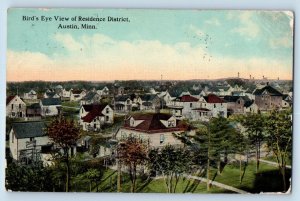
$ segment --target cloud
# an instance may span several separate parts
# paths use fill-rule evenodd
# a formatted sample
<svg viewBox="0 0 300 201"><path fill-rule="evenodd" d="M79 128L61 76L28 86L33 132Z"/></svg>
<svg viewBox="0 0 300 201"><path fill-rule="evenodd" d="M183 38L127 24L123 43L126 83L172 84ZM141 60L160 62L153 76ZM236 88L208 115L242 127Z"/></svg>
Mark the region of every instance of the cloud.
<svg viewBox="0 0 300 201"><path fill-rule="evenodd" d="M252 15L253 11L245 11L241 14L239 15L240 27L239 27L232 29L232 32L238 33L242 36L254 38L255 37L259 34L260 30L258 25L252 19Z"/></svg>
<svg viewBox="0 0 300 201"><path fill-rule="evenodd" d="M216 18L211 18L213 19L206 20L204 23L209 25L220 26L220 21Z"/></svg>
<svg viewBox="0 0 300 201"><path fill-rule="evenodd" d="M291 37L285 36L286 37L277 38L269 39L269 44L272 49L285 48L292 48L293 46L293 39Z"/></svg>
<svg viewBox="0 0 300 201"><path fill-rule="evenodd" d="M182 80L189 79L230 77L235 76L238 71L247 78L249 74L256 77L263 75L268 75L275 78L279 76L286 79L292 79L292 62L263 58L253 58L247 59L222 56L207 58L210 53L205 50L200 46L196 46L186 42L181 42L173 44L166 44L156 40L141 40L131 41L115 40L108 36L101 34L97 34L90 36L85 35L78 38L75 38L67 34L57 34L52 38L63 45L67 51L65 54L55 55L48 56L38 52L16 52L9 49L7 57L7 80L11 81L34 80L54 80L58 81L71 80L92 80L96 81L103 80L156 79L160 79L160 75L163 74L165 79L173 79Z"/></svg>

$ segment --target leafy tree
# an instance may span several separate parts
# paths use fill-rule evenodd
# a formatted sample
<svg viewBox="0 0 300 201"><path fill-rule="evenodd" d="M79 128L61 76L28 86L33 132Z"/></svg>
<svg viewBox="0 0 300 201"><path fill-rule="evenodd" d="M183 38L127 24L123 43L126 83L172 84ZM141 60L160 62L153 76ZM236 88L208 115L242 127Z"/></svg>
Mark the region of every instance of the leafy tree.
<svg viewBox="0 0 300 201"><path fill-rule="evenodd" d="M80 133L80 129L75 123L73 120L68 120L63 117L59 117L55 119L54 119L47 128L47 133L50 139L55 143L63 150L63 154L60 158L61 161L65 162L66 166L66 192L69 192L70 182L70 153L70 149L74 146L76 142L79 138Z"/></svg>
<svg viewBox="0 0 300 201"><path fill-rule="evenodd" d="M76 177L81 180L86 179L90 180L89 181L89 191L92 192L92 187L93 181L97 186L97 181L101 179L101 175L102 176L100 171L96 169L91 168L89 169L85 172L81 174L80 174Z"/></svg>
<svg viewBox="0 0 300 201"><path fill-rule="evenodd" d="M268 147L270 148L276 157L276 158L280 173L281 173L283 181L283 188L285 192L287 188L286 181L286 169L287 159L291 157L292 147L292 130L291 111L279 111L273 110L268 116L266 123L266 127L267 133L266 139Z"/></svg>
<svg viewBox="0 0 300 201"><path fill-rule="evenodd" d="M132 193L136 191L136 185L138 166L142 166L146 163L148 151L147 146L147 145L148 144L136 137L131 136L129 137L121 140L118 145L117 147L118 159L120 164L127 166L129 173L131 184L131 191Z"/></svg>
<svg viewBox="0 0 300 201"><path fill-rule="evenodd" d="M162 150L156 149L152 149L149 153L149 168L153 171L161 173L164 179L167 188L167 192L170 193L175 193L179 180L183 174L189 172L192 162L191 158L191 154L189 150L185 148L176 148L170 145L166 145L166 146L161 149Z"/></svg>
<svg viewBox="0 0 300 201"><path fill-rule="evenodd" d="M53 180L52 179L51 174L51 170L42 166L42 164L34 163L36 164L28 165L22 165L15 163L10 163L6 169L6 180L5 185L7 190L8 189L14 191L52 191Z"/></svg>
<svg viewBox="0 0 300 201"><path fill-rule="evenodd" d="M265 123L264 125L265 119L265 117L261 114L248 114L248 115L244 117L241 121L242 124L246 130L247 137L249 138L250 145L255 148L256 162L256 172L258 172L259 166L260 152L261 142L263 141L264 137L264 129Z"/></svg>

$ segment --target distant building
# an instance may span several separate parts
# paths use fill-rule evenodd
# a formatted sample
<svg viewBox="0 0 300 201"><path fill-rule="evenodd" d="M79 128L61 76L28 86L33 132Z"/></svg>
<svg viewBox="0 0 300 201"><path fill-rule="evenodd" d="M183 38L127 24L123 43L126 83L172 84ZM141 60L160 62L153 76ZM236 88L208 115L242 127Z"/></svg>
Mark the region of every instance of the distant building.
<svg viewBox="0 0 300 201"><path fill-rule="evenodd" d="M97 92L101 97L104 96L108 96L109 94L109 90L106 86L101 90L97 90Z"/></svg>
<svg viewBox="0 0 300 201"><path fill-rule="evenodd" d="M41 107L39 103L34 103L32 104L28 106L27 105L26 116L29 117L40 117L41 115Z"/></svg>
<svg viewBox="0 0 300 201"><path fill-rule="evenodd" d="M91 91L87 93L86 96L85 96L80 100L80 104L83 105L88 105L93 104L100 103L101 97L101 95L100 95L96 92Z"/></svg>
<svg viewBox="0 0 300 201"><path fill-rule="evenodd" d="M222 99L216 95L214 94L209 94L208 96L204 96L200 98L201 106L202 108L206 108L210 110L212 117L216 117L221 116L227 118L227 103Z"/></svg>
<svg viewBox="0 0 300 201"><path fill-rule="evenodd" d="M36 100L37 98L37 94L34 90L30 90L28 93L24 93L24 97L23 95L24 100Z"/></svg>
<svg viewBox="0 0 300 201"><path fill-rule="evenodd" d="M6 102L6 116L12 118L21 118L26 116L26 105L24 101L17 95L13 96L11 96L7 97Z"/></svg>
<svg viewBox="0 0 300 201"><path fill-rule="evenodd" d="M58 98L45 98L41 100L40 99L41 115L42 116L44 117L49 116L56 116L60 114L61 110L61 100Z"/></svg>
<svg viewBox="0 0 300 201"><path fill-rule="evenodd" d="M174 136L185 132L192 135L196 132L191 126L186 125L179 121L173 116L168 114L156 113L148 113L146 114L140 114L132 115L125 119L124 125L120 128L116 134L116 139L118 140L132 136L137 137L144 141L148 142L149 146L158 148L170 144L168 145L182 146L182 142Z"/></svg>
<svg viewBox="0 0 300 201"><path fill-rule="evenodd" d="M115 113L116 112L126 112L124 113L131 111L132 109L132 107L133 101L132 101L130 96L128 95L119 95L115 97L114 98L112 102L112 103L114 106Z"/></svg>
<svg viewBox="0 0 300 201"><path fill-rule="evenodd" d="M97 104L99 105L83 105L81 106L79 115L80 117L80 125L82 125L83 130L88 131L97 131L101 130L103 125L108 124L112 124L114 121L114 112L112 108L108 105L101 105Z"/></svg>
<svg viewBox="0 0 300 201"><path fill-rule="evenodd" d="M70 101L80 101L86 94L85 90L71 90L70 97Z"/></svg>
<svg viewBox="0 0 300 201"><path fill-rule="evenodd" d="M14 160L22 162L29 163L29 161L38 161L42 160L42 149L53 144L49 139L44 130L46 125L42 122L16 122L12 124L12 127L9 133L9 145L12 157Z"/></svg>
<svg viewBox="0 0 300 201"><path fill-rule="evenodd" d="M260 111L268 111L274 109L281 109L282 107L283 94L278 91L269 85L268 85L264 87L260 89L261 88L257 88L253 93L255 96L255 102L257 105Z"/></svg>

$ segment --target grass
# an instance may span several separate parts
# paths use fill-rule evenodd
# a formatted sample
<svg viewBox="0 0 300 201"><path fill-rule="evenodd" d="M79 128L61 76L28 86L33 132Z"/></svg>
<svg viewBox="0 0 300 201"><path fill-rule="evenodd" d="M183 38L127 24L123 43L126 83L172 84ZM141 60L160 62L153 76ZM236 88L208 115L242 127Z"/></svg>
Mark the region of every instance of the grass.
<svg viewBox="0 0 300 201"><path fill-rule="evenodd" d="M62 102L62 106L73 107L79 108L80 104L79 102L73 101L65 101L67 102Z"/></svg>
<svg viewBox="0 0 300 201"><path fill-rule="evenodd" d="M259 170L256 174L255 162L251 162L246 166L246 170L241 184L239 178L240 173L239 170L239 166L231 164L225 166L224 170L223 170L221 175L217 175L215 170L212 171L211 175L212 179L215 176L214 182L215 181L235 187L252 193L258 193L262 191L267 192L272 192L283 191L282 178L279 173L278 168L267 164L260 163ZM291 177L291 172L287 169L287 178Z"/></svg>
<svg viewBox="0 0 300 201"><path fill-rule="evenodd" d="M277 163L276 157L274 156L270 156L262 158L262 159L269 161L271 161ZM292 163L293 162L289 159L287 159L287 165L291 165Z"/></svg>
<svg viewBox="0 0 300 201"><path fill-rule="evenodd" d="M206 191L206 183L201 182L191 179L180 179L180 180L177 186L176 193L233 193L233 192L213 186L212 186L210 191ZM167 193L167 188L165 184L163 179L148 179L139 177L137 181L137 193ZM112 170L108 169L104 174L102 181L98 187L98 192L117 192L117 172ZM122 185L121 183L122 192L130 192L131 184L128 175L123 173L122 178ZM96 191L97 187L94 187L93 190Z"/></svg>

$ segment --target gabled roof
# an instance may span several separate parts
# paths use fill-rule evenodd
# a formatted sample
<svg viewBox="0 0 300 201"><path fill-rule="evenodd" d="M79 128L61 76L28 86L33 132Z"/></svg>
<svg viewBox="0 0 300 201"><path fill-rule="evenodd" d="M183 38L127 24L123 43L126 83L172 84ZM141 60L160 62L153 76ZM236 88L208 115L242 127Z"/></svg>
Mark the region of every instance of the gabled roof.
<svg viewBox="0 0 300 201"><path fill-rule="evenodd" d="M31 89L28 93L29 94L36 95L36 92L35 91Z"/></svg>
<svg viewBox="0 0 300 201"><path fill-rule="evenodd" d="M40 109L41 108L39 103L34 103L28 106L27 105L27 109Z"/></svg>
<svg viewBox="0 0 300 201"><path fill-rule="evenodd" d="M130 99L130 96L126 95L120 95L115 97L115 101L119 101L123 102L127 100L128 99Z"/></svg>
<svg viewBox="0 0 300 201"><path fill-rule="evenodd" d="M93 91L89 92L82 100L92 100L97 94L97 96L99 95L95 92L91 92Z"/></svg>
<svg viewBox="0 0 300 201"><path fill-rule="evenodd" d="M156 98L158 98L158 95L154 94L146 94L138 96L140 97L142 101L150 101L150 102L154 100Z"/></svg>
<svg viewBox="0 0 300 201"><path fill-rule="evenodd" d="M51 98L56 95L56 92L46 92L46 95L50 98Z"/></svg>
<svg viewBox="0 0 300 201"><path fill-rule="evenodd" d="M41 100L42 104L42 105L46 106L55 105L61 105L61 100L58 98L45 98Z"/></svg>
<svg viewBox="0 0 300 201"><path fill-rule="evenodd" d="M254 102L254 100L250 100L250 99L247 101L245 101L244 106L245 107L250 107Z"/></svg>
<svg viewBox="0 0 300 201"><path fill-rule="evenodd" d="M151 132L159 130L166 130L171 129L167 127L159 120L167 120L171 118L172 116L168 114L156 113L148 113L146 114L140 114L132 115L131 117L135 120L143 120L142 122L135 127L131 127L130 124L130 118L128 118L125 122L124 127L126 128L130 128L146 132Z"/></svg>
<svg viewBox="0 0 300 201"><path fill-rule="evenodd" d="M86 112L87 112L89 113L85 116L81 118L84 122L88 122L89 123L95 119L96 117L101 116L105 116L102 113L102 112L107 105L101 104L103 105L82 105L82 106Z"/></svg>
<svg viewBox="0 0 300 201"><path fill-rule="evenodd" d="M271 96L282 96L282 93L281 93L277 90L269 85L266 86L260 89L257 88L253 93L255 95L264 95L262 94L266 92Z"/></svg>
<svg viewBox="0 0 300 201"><path fill-rule="evenodd" d="M239 99L243 97L238 96L224 96L223 99L227 102L235 102Z"/></svg>
<svg viewBox="0 0 300 201"><path fill-rule="evenodd" d="M71 91L73 92L71 93L76 94L81 94L83 90L75 89Z"/></svg>
<svg viewBox="0 0 300 201"><path fill-rule="evenodd" d="M7 105L15 98L15 94L14 96L8 96L6 100L6 105Z"/></svg>
<svg viewBox="0 0 300 201"><path fill-rule="evenodd" d="M199 99L194 97L190 95L184 95L180 97L179 100L181 102L195 102L199 101Z"/></svg>
<svg viewBox="0 0 300 201"><path fill-rule="evenodd" d="M17 139L20 139L34 137L41 137L46 135L45 131L44 133L45 126L44 122L37 121L39 122L16 122L12 124L12 128L14 131Z"/></svg>
<svg viewBox="0 0 300 201"><path fill-rule="evenodd" d="M205 99L207 103L222 103L225 101L221 99L221 98L214 94L210 94L207 96L202 97Z"/></svg>

